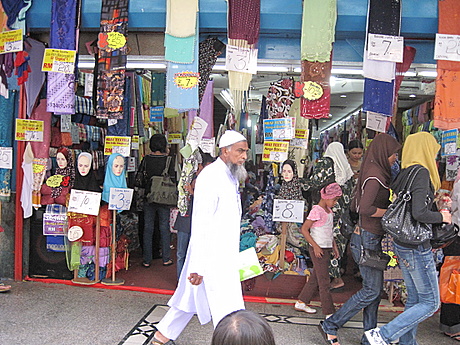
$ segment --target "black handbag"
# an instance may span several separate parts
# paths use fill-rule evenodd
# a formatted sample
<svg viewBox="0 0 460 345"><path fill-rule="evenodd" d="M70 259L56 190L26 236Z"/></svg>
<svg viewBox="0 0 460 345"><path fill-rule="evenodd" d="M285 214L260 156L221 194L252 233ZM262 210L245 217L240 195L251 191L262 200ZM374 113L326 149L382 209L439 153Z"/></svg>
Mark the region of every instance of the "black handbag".
<svg viewBox="0 0 460 345"><path fill-rule="evenodd" d="M147 175L147 173L145 167L145 160L146 158L144 157L135 176L134 186L140 188L146 188L148 180Z"/></svg>
<svg viewBox="0 0 460 345"><path fill-rule="evenodd" d="M382 271L386 269L389 262L391 258L387 254L380 251L371 250L369 249L364 249L361 245L361 255L360 259L358 263L360 265L371 267Z"/></svg>
<svg viewBox="0 0 460 345"><path fill-rule="evenodd" d="M388 208L381 220L382 228L396 240L402 243L414 245L418 245L429 240L433 237L432 228L432 224L424 223L415 220L412 215L411 195L410 191L416 174L423 168L419 166L416 166L410 170L405 186L398 194L396 199Z"/></svg>
<svg viewBox="0 0 460 345"><path fill-rule="evenodd" d="M339 220L339 229L341 234L348 240L350 239L357 225L359 218L359 214L355 212L354 212L350 209L349 205L344 211L341 216Z"/></svg>
<svg viewBox="0 0 460 345"><path fill-rule="evenodd" d="M433 236L430 241L433 248L436 249L444 248L453 242L458 236L459 229L458 225L453 223L449 224L445 223L432 224L432 230Z"/></svg>

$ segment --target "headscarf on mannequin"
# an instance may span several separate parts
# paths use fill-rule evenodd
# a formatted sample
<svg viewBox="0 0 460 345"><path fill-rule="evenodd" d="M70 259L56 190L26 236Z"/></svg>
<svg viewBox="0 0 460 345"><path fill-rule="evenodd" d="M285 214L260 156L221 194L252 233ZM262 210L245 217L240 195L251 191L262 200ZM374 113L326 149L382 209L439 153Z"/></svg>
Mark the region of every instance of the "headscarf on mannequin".
<svg viewBox="0 0 460 345"><path fill-rule="evenodd" d="M336 179L337 183L342 186L353 176L353 172L351 168L347 158L344 152L344 148L342 144L338 142L333 142L328 145L323 157L328 157L332 159L334 163L334 172Z"/></svg>
<svg viewBox="0 0 460 345"><path fill-rule="evenodd" d="M301 185L298 178L297 169L295 161L288 159L281 164L281 170L286 164L292 167L293 173L293 177L291 181L287 181L283 180L281 186L280 190L277 196L278 199L293 200L304 200L301 191Z"/></svg>
<svg viewBox="0 0 460 345"><path fill-rule="evenodd" d="M110 192L110 188L127 188L127 184L124 169L120 176L116 176L113 172L113 166L114 162L117 157L122 157L124 162L124 157L119 153L112 153L109 157L106 167L104 183L103 185L102 198L103 201L109 202Z"/></svg>
<svg viewBox="0 0 460 345"><path fill-rule="evenodd" d="M436 161L436 157L441 147L437 142L433 135L427 132L417 132L419 133L412 134L407 137L402 152L402 160L401 164L403 169L418 164L423 166L429 171L431 182L436 192L441 187L441 183Z"/></svg>
<svg viewBox="0 0 460 345"><path fill-rule="evenodd" d="M51 191L51 198L57 198L61 195L63 187L67 187L72 188L74 183L75 177L75 168L73 160L71 151L66 147L60 147L57 151L57 153L60 153L66 158L67 164L65 168L59 168L59 166L56 168L55 175L63 175L63 180L59 186L60 187L53 187Z"/></svg>
<svg viewBox="0 0 460 345"><path fill-rule="evenodd" d="M79 154L77 159L76 168L74 187L72 188L79 190L91 191L96 192L101 192L99 184L92 168L92 154L85 152ZM84 176L80 175L80 171L78 168L78 162L81 157L87 157L89 160L89 165L90 165L88 174Z"/></svg>

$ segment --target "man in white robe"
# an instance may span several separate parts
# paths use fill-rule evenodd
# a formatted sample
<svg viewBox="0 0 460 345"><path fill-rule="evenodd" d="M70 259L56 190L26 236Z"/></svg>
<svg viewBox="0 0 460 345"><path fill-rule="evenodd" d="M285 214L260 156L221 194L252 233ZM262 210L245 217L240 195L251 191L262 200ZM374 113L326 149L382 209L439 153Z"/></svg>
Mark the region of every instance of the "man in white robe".
<svg viewBox="0 0 460 345"><path fill-rule="evenodd" d="M219 143L219 157L215 162L204 168L197 178L195 187L192 220L191 237L184 266L182 270L177 289L168 304L171 308L157 326L158 331L155 333L152 345L173 344L193 316L196 313L201 324L207 323L212 319L215 328L222 318L234 311L244 309L244 305L239 274L238 259L240 236L241 204L239 192L239 182L244 181L247 175L244 166L247 156L248 147L246 139L243 135L235 131L228 130L222 136Z"/></svg>

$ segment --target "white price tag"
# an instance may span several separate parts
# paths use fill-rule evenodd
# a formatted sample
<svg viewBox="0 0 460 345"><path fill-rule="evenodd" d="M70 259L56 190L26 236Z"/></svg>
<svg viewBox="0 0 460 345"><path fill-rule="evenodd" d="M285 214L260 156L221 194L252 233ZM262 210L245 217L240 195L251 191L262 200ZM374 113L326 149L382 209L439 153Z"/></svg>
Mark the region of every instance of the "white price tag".
<svg viewBox="0 0 460 345"><path fill-rule="evenodd" d="M284 162L288 157L288 152L271 151L269 160L275 162Z"/></svg>
<svg viewBox="0 0 460 345"><path fill-rule="evenodd" d="M369 33L368 36L367 54L368 59L384 61L403 62L404 38L401 36L394 36L375 34Z"/></svg>
<svg viewBox="0 0 460 345"><path fill-rule="evenodd" d="M291 139L292 137L292 131L290 130L285 129L281 128L283 129L273 129L273 140L278 140Z"/></svg>
<svg viewBox="0 0 460 345"><path fill-rule="evenodd" d="M305 149L308 148L308 139L294 138L290 140L290 147L294 147L301 148Z"/></svg>
<svg viewBox="0 0 460 345"><path fill-rule="evenodd" d="M74 69L75 65L73 62L67 62L54 60L52 67L52 71L55 72L61 73L70 74L74 73Z"/></svg>
<svg viewBox="0 0 460 345"><path fill-rule="evenodd" d="M128 157L127 173L128 172L135 172L136 170L136 161L135 157Z"/></svg>
<svg viewBox="0 0 460 345"><path fill-rule="evenodd" d="M125 157L128 157L130 154L130 147L122 146L114 146L112 149L112 153L118 153Z"/></svg>
<svg viewBox="0 0 460 345"><path fill-rule="evenodd" d="M127 188L110 188L109 203L108 209L111 210L129 210L131 205L133 194L133 189Z"/></svg>
<svg viewBox="0 0 460 345"><path fill-rule="evenodd" d="M80 190L72 189L70 198L69 202L68 211L71 212L79 213L97 216L99 212L101 197L101 193Z"/></svg>
<svg viewBox="0 0 460 345"><path fill-rule="evenodd" d="M90 73L85 73L85 79L84 92L84 96L87 97L92 97L93 93L93 85L94 75Z"/></svg>
<svg viewBox="0 0 460 345"><path fill-rule="evenodd" d="M193 151L198 147L200 143L205 131L208 126L208 123L200 117L196 116L193 120L191 127L187 136L186 143L190 144L190 147L191 145Z"/></svg>
<svg viewBox="0 0 460 345"><path fill-rule="evenodd" d="M256 144L255 147L255 154L263 154L263 144Z"/></svg>
<svg viewBox="0 0 460 345"><path fill-rule="evenodd" d="M13 155L13 151L12 147L0 147L0 168L8 169L12 169Z"/></svg>
<svg viewBox="0 0 460 345"><path fill-rule="evenodd" d="M286 222L303 223L304 211L304 201L296 200L290 200L274 199L273 214L273 221Z"/></svg>
<svg viewBox="0 0 460 345"><path fill-rule="evenodd" d="M202 138L199 145L203 152L211 154L213 157L215 153L215 137L208 139Z"/></svg>
<svg viewBox="0 0 460 345"><path fill-rule="evenodd" d="M27 131L26 129L25 134L25 141L32 141L39 142L43 142L43 132L41 131Z"/></svg>
<svg viewBox="0 0 460 345"><path fill-rule="evenodd" d="M366 128L379 132L385 133L386 132L386 128L388 117L378 113L368 111L367 114Z"/></svg>
<svg viewBox="0 0 460 345"><path fill-rule="evenodd" d="M436 34L434 59L443 60L460 61L460 35Z"/></svg>
<svg viewBox="0 0 460 345"><path fill-rule="evenodd" d="M70 133L71 131L71 114L61 114L60 117L61 120L60 123L61 132L65 132Z"/></svg>
<svg viewBox="0 0 460 345"><path fill-rule="evenodd" d="M117 124L117 119L108 119L108 126L112 126Z"/></svg>
<svg viewBox="0 0 460 345"><path fill-rule="evenodd" d="M257 73L257 57L258 51L257 49L245 48L230 45L226 45L226 70L233 71L255 74Z"/></svg>
<svg viewBox="0 0 460 345"><path fill-rule="evenodd" d="M446 143L444 147L444 155L456 155L457 151L457 146L456 142L451 142L453 143Z"/></svg>
<svg viewBox="0 0 460 345"><path fill-rule="evenodd" d="M4 46L5 52L6 53L23 51L23 41L14 41L12 42L5 42Z"/></svg>

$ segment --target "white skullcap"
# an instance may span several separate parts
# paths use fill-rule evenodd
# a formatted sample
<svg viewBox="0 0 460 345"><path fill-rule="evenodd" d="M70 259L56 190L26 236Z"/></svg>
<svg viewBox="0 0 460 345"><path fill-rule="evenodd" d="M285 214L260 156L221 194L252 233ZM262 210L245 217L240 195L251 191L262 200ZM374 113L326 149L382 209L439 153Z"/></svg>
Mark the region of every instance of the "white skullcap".
<svg viewBox="0 0 460 345"><path fill-rule="evenodd" d="M219 142L219 146L220 148L229 146L241 141L246 141L246 138L240 133L236 131L232 130L226 130L224 134L221 137Z"/></svg>

